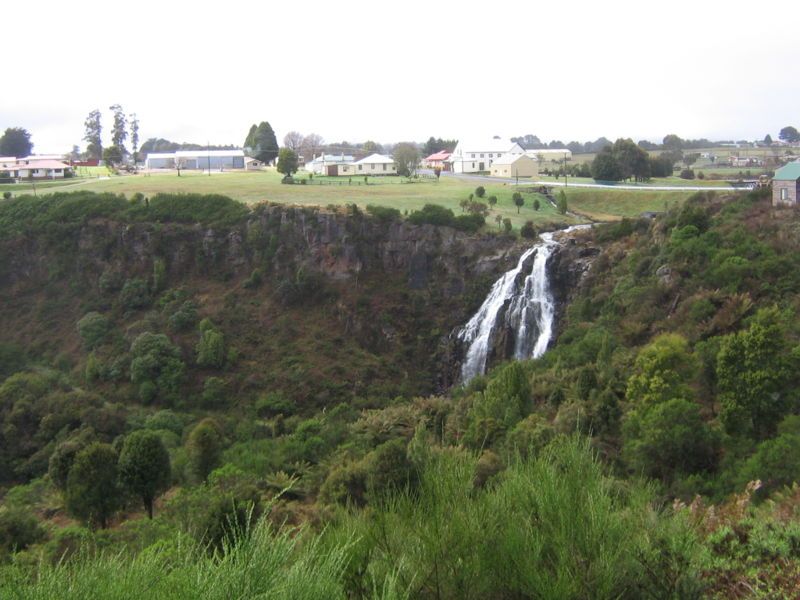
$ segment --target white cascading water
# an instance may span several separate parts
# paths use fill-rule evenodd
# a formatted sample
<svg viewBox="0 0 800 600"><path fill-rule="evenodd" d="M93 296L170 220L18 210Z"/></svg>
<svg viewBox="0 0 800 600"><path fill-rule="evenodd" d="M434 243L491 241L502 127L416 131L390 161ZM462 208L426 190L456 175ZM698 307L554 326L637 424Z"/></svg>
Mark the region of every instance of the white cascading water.
<svg viewBox="0 0 800 600"><path fill-rule="evenodd" d="M515 359L537 358L546 351L552 336L555 307L550 290L547 263L557 242L553 241L554 233L543 233L541 242L528 250L521 256L515 268L507 272L495 282L483 304L465 326L458 331L457 337L467 345L467 351L461 367L461 383L466 383L476 376L485 373L487 359L494 333L501 328L508 328L514 335L514 348L513 355ZM535 253L529 274L519 283L519 276L530 256ZM498 314L507 305L502 321L498 324ZM582 226L568 228L567 232Z"/></svg>

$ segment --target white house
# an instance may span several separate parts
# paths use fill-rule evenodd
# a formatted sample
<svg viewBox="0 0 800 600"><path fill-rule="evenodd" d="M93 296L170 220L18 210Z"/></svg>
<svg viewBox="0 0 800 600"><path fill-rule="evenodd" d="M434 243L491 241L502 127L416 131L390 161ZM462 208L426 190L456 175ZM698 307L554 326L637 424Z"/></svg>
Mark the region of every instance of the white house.
<svg viewBox="0 0 800 600"><path fill-rule="evenodd" d="M496 138L480 141L459 141L448 161L452 166L453 173L472 173L490 171L492 163L506 153L517 154L523 154L524 150L519 144L506 140Z"/></svg>
<svg viewBox="0 0 800 600"><path fill-rule="evenodd" d="M355 162L354 156L341 154L342 155L323 154L318 157L315 156L312 161L306 164L304 168L308 171L320 175L341 175L343 174L352 175L356 172L349 169Z"/></svg>
<svg viewBox="0 0 800 600"><path fill-rule="evenodd" d="M70 166L61 161L48 158L44 159L39 157L32 156L19 159L12 159L13 163L6 158L0 159L0 171L8 172L10 177L25 179L29 178L42 179L57 179L64 178L70 170Z"/></svg>
<svg viewBox="0 0 800 600"><path fill-rule="evenodd" d="M375 153L354 163L357 175L393 175L397 173L395 163L393 158L388 156Z"/></svg>

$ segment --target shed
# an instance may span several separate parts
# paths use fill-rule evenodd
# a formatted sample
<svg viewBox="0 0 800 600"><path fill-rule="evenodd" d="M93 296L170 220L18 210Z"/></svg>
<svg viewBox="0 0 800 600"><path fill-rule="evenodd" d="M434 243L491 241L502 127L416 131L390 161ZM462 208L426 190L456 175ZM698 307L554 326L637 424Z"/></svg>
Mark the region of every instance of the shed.
<svg viewBox="0 0 800 600"><path fill-rule="evenodd" d="M773 178L773 197L772 202L774 206L784 205L797 206L800 195L800 162L796 161L788 164L777 170Z"/></svg>
<svg viewBox="0 0 800 600"><path fill-rule="evenodd" d="M538 176L538 161L525 154L518 154L506 153L492 163L490 172L492 177L515 178L519 177L530 178Z"/></svg>

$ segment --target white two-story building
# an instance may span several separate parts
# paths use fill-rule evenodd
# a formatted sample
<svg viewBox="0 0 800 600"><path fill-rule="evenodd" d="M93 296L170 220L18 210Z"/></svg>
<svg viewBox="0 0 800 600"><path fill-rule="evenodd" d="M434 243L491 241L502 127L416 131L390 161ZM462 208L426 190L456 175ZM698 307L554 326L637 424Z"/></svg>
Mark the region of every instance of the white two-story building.
<svg viewBox="0 0 800 600"><path fill-rule="evenodd" d="M524 150L520 145L509 140L495 138L481 141L460 141L447 161L451 164L453 173L467 173L490 172L493 162L505 154L524 154Z"/></svg>

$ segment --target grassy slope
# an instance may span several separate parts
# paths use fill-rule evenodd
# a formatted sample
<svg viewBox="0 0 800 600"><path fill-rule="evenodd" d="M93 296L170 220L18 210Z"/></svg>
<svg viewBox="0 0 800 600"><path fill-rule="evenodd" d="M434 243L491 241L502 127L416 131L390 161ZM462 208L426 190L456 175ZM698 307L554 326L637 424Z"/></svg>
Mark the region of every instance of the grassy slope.
<svg viewBox="0 0 800 600"><path fill-rule="evenodd" d="M370 203L395 207L402 211L419 209L428 203L442 204L460 215L459 201L469 196L480 183L486 187L486 197L496 195L499 203L486 221L492 227L497 214L510 219L516 229L528 220L539 223L548 222L575 223L576 219L560 215L540 196L541 211L532 211L533 194L525 194L526 206L518 213L511 199L515 186L502 183L492 184L445 178L438 182L425 182L409 184L398 183L396 178L377 180L375 185L347 185L347 180L341 179L342 185L299 185L289 186L280 184L280 176L274 171L248 173L223 173L210 176L185 171L180 177L174 174L162 174L114 177L106 180L89 180L79 184L71 183L70 191L84 189L93 191L131 194L139 192L149 196L158 193L220 193L248 203L267 201L313 206L338 205L355 203L362 207ZM637 215L644 211L663 210L665 201L681 204L691 192L673 192L578 189L567 189L570 206L581 213L604 220Z"/></svg>

